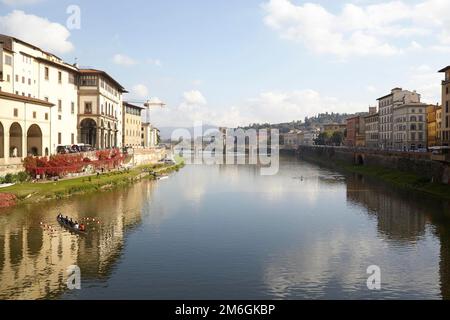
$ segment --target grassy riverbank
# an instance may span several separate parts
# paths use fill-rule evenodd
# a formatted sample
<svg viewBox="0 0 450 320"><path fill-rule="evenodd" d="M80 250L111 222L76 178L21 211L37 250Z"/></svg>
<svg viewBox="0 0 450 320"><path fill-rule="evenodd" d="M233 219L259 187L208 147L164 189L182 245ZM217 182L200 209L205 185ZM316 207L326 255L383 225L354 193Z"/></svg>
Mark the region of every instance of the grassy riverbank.
<svg viewBox="0 0 450 320"><path fill-rule="evenodd" d="M381 167L368 166L350 165L341 161L334 161L330 163L330 161L324 161L321 159L307 159L307 161L316 162L324 166L331 167L351 173L355 173L374 178L391 184L404 189L419 191L444 199L450 200L450 185L432 182L427 178L422 177L415 174Z"/></svg>
<svg viewBox="0 0 450 320"><path fill-rule="evenodd" d="M62 180L57 182L35 183L22 183L6 188L0 189L0 193L12 194L17 197L17 204L35 203L50 200L67 198L71 196L108 190L121 186L125 186L143 179L156 179L158 175L164 175L178 170L184 166L184 160L178 157L176 165L158 164L141 166L125 171L107 173L97 176L82 177L73 179Z"/></svg>

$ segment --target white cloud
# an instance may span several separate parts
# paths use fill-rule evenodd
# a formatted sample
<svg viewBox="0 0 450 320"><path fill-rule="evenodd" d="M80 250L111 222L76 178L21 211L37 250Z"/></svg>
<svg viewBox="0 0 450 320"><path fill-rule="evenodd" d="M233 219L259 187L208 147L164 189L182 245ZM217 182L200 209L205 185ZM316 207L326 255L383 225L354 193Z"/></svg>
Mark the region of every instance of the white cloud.
<svg viewBox="0 0 450 320"><path fill-rule="evenodd" d="M190 106L201 105L206 105L207 103L206 99L205 98L201 92L197 90L191 90L193 91L184 92L183 96L185 104Z"/></svg>
<svg viewBox="0 0 450 320"><path fill-rule="evenodd" d="M149 95L149 91L147 87L143 84L138 84L134 86L133 86L131 91L128 95L132 98L139 99L147 99Z"/></svg>
<svg viewBox="0 0 450 320"><path fill-rule="evenodd" d="M118 65L128 66L135 65L136 63L136 61L130 57L127 56L122 54L115 54L113 58L113 62Z"/></svg>
<svg viewBox="0 0 450 320"><path fill-rule="evenodd" d="M68 29L62 25L58 23L51 22L47 19L35 15L27 14L23 11L15 10L4 16L0 16L0 29L2 33L13 36L37 46L49 52L58 54L69 52L75 48L72 43L67 39L70 37L70 33Z"/></svg>
<svg viewBox="0 0 450 320"><path fill-rule="evenodd" d="M35 4L44 1L42 0L1 0L2 3L11 6L18 6Z"/></svg>
<svg viewBox="0 0 450 320"><path fill-rule="evenodd" d="M332 13L320 4L307 3L300 5L295 5L289 0L270 0L262 6L266 12L265 21L266 25L279 32L282 38L301 42L310 50L316 53L332 54L342 57L376 55L386 56L404 53L405 51L421 47L419 39L431 43L427 46L432 49L441 49L450 47L450 18L448 14L450 10L450 1L444 0L426 0L418 4L414 4L404 1L388 1L367 5L345 4L339 13Z"/></svg>
<svg viewBox="0 0 450 320"><path fill-rule="evenodd" d="M422 102L433 104L440 103L441 99L441 88L442 74L438 73L439 67L432 67L428 65L422 65L411 68L406 76L407 80L406 85L409 88L414 88L417 92L421 94Z"/></svg>

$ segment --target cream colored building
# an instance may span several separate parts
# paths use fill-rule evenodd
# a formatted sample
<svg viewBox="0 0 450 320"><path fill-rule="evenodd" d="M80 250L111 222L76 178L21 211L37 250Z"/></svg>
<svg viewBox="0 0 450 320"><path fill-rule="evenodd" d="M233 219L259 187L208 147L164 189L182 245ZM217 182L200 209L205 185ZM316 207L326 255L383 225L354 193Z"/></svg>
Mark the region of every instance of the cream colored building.
<svg viewBox="0 0 450 320"><path fill-rule="evenodd" d="M373 149L375 149L379 148L379 113L374 109L372 109L372 112L369 112L369 115L365 116L365 147Z"/></svg>
<svg viewBox="0 0 450 320"><path fill-rule="evenodd" d="M152 148L157 146L158 144L158 129L154 127L149 123L142 123L142 129L141 127L142 133L141 138L143 148Z"/></svg>
<svg viewBox="0 0 450 320"><path fill-rule="evenodd" d="M398 106L404 105L405 104L420 103L420 96L417 92L413 91L413 92L405 90L401 88L395 88L391 90L391 93L378 99L379 105L379 131L380 147L383 149L394 149L394 109Z"/></svg>
<svg viewBox="0 0 450 320"><path fill-rule="evenodd" d="M117 81L104 71L92 69L80 69L78 98L79 102L78 127L78 139L80 143L88 144L100 149L106 149L116 147L122 147L122 133L123 127L122 102L122 95L127 91Z"/></svg>
<svg viewBox="0 0 450 320"><path fill-rule="evenodd" d="M22 157L29 155L48 155L50 152L50 134L51 136L50 115L54 104L44 101L4 92L0 90L0 166L7 165L20 165Z"/></svg>
<svg viewBox="0 0 450 320"><path fill-rule="evenodd" d="M300 131L292 131L283 135L284 141L284 146L289 147L297 147L303 143L304 136L302 132Z"/></svg>
<svg viewBox="0 0 450 320"><path fill-rule="evenodd" d="M393 121L393 137L394 135L393 148L396 150L400 150L405 151L421 149L427 147L427 109L428 105L423 103L408 103L410 104L405 104L394 106Z"/></svg>
<svg viewBox="0 0 450 320"><path fill-rule="evenodd" d="M142 147L142 122L141 113L144 108L129 103L124 101L122 110L123 118L123 147L127 147L136 148Z"/></svg>
<svg viewBox="0 0 450 320"><path fill-rule="evenodd" d="M77 131L76 127L77 115L78 90L76 81L78 69L66 63L56 56L33 45L12 37L0 35L0 53L2 57L0 67L1 91L15 95L49 102L56 106L48 111L48 119L51 123L51 129L48 143L49 153L55 153L58 145L68 145L76 143ZM34 121L31 118L24 121ZM38 154L44 155L45 151Z"/></svg>

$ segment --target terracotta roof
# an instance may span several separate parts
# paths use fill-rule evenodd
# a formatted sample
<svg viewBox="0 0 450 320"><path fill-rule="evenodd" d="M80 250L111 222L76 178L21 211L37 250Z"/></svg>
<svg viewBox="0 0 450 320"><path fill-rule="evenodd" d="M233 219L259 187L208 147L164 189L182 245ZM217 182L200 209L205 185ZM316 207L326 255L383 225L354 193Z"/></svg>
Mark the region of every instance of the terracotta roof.
<svg viewBox="0 0 450 320"><path fill-rule="evenodd" d="M84 75L93 74L101 75L107 78L112 82L119 88L122 93L126 93L128 92L123 86L107 73L105 71L94 69L79 69L80 74L86 74Z"/></svg>
<svg viewBox="0 0 450 320"><path fill-rule="evenodd" d="M0 98L4 98L4 99L22 102L27 103L37 104L49 107L53 107L55 105L51 103L44 100L37 99L19 95L9 93L1 91L0 92Z"/></svg>

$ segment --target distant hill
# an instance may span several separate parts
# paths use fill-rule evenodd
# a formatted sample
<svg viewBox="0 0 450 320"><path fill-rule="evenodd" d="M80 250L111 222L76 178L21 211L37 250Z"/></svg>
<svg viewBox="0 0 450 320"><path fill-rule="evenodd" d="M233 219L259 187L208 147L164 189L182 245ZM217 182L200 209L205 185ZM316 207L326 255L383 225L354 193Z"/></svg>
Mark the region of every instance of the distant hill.
<svg viewBox="0 0 450 320"><path fill-rule="evenodd" d="M345 123L346 119L351 117L356 114L338 113L321 113L316 116L312 117L307 117L303 120L298 120L286 123L270 124L271 123L257 124L252 124L248 126L241 128L246 129L278 129L282 133L286 133L292 130L306 130L315 128L319 128L326 124L335 123Z"/></svg>

